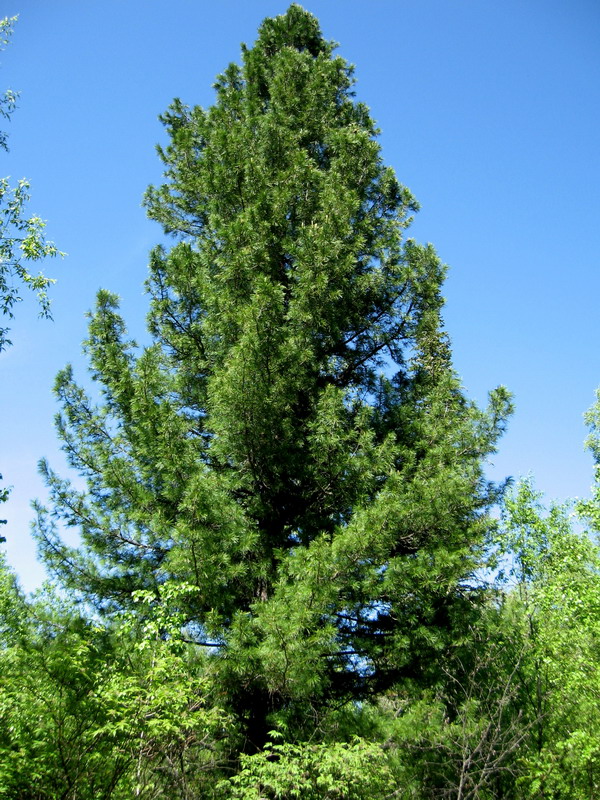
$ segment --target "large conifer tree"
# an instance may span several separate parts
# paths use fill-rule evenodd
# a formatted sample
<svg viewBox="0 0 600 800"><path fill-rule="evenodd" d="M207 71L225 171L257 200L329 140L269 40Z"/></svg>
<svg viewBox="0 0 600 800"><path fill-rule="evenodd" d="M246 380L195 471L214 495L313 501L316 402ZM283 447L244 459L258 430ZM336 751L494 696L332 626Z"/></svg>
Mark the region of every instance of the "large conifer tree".
<svg viewBox="0 0 600 800"><path fill-rule="evenodd" d="M186 637L204 646L212 675L244 729L248 748L263 746L268 730L284 718L299 731L331 704L363 698L406 679L427 681L457 622L474 606L469 580L478 565L495 489L485 481L481 465L502 431L510 403L505 391L496 390L485 413L466 401L453 370L440 316L444 268L432 248L403 237L417 203L381 159L376 129L365 106L354 100L352 70L322 36L315 17L293 4L285 15L264 21L255 45L217 79L215 104L207 110L175 102L163 117L171 142L160 154L166 166L164 185L147 191L147 210L177 241L171 249L158 248L152 253L149 280L151 345L140 350L128 338L115 296L101 290L85 347L100 392L96 402L76 382L69 367L58 376L56 390L63 408L57 425L70 464L88 483L81 492L43 465L51 491L51 508L40 508L37 528L43 556L64 582L106 612L132 607L136 590L151 592L159 604L166 590L188 622ZM81 532L81 546L68 548L60 539L61 524Z"/></svg>

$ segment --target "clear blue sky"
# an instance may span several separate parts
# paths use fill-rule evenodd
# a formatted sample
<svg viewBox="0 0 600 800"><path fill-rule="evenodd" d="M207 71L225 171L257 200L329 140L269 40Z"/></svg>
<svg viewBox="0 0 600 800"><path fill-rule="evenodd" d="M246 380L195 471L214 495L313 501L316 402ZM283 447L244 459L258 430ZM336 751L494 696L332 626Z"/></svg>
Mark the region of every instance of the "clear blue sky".
<svg viewBox="0 0 600 800"><path fill-rule="evenodd" d="M455 364L469 396L483 403L490 388L502 382L515 393L517 410L489 473L496 477L534 473L538 487L555 498L586 495L593 478L592 462L581 446L586 433L581 414L592 402L600 377L598 321L600 230L600 4L594 0L307 0L305 6L320 18L325 35L340 42L340 53L357 66L357 97L369 105L382 130L383 156L423 205L411 234L432 243L450 268L445 319L454 346ZM59 469L63 463L51 422L57 409L50 390L56 373L68 360L84 378L80 344L85 335L85 314L100 286L120 293L133 336L143 337L146 302L142 292L149 249L161 238L160 228L146 220L140 202L147 183L160 181L160 165L153 146L164 137L157 117L176 95L189 104L211 104L213 79L230 61L239 59L240 42L251 43L262 18L284 12L287 3L273 0L101 0L4 0L1 14L20 15L11 46L0 56L0 89L21 90L20 105L9 126L11 153L0 155L0 173L32 180L32 210L48 220L48 233L69 256L46 266L54 278L54 323L38 321L33 303L21 303L13 329L14 346L0 357L0 471L15 490L3 509L8 556L28 590L43 577L29 535L30 499L46 495L36 472L37 459L45 455Z"/></svg>

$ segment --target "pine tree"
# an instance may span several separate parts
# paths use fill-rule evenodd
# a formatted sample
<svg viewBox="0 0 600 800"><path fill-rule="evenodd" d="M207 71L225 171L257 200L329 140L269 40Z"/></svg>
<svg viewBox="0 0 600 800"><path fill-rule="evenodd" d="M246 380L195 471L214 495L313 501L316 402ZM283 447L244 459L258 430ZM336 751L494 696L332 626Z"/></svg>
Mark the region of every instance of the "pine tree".
<svg viewBox="0 0 600 800"><path fill-rule="evenodd" d="M189 108L176 100L163 118L171 143L158 151L165 165L165 184L147 191L147 213L177 240L171 249L157 247L151 256L149 281L151 345L141 349L129 340L114 294L100 291L85 347L99 395L96 401L76 382L69 366L59 374L55 389L62 405L57 427L70 464L87 482L82 492L42 464L51 492L51 509L39 508L37 528L43 557L65 584L106 613L134 607L141 591L159 607L167 586L186 622L186 637L205 649L212 676L241 725L248 750L263 747L270 729L281 724L301 736L329 707L369 697L403 681L428 682L457 625L474 610L476 593L469 580L479 565L497 489L485 480L482 465L504 427L511 400L502 388L490 394L490 407L482 412L465 398L453 369L440 314L445 269L432 248L404 237L417 201L382 162L376 128L366 107L354 99L352 69L322 36L316 18L294 4L285 15L263 21L256 44L217 79L214 106ZM80 547L67 547L60 539L61 526L74 527L82 534Z"/></svg>

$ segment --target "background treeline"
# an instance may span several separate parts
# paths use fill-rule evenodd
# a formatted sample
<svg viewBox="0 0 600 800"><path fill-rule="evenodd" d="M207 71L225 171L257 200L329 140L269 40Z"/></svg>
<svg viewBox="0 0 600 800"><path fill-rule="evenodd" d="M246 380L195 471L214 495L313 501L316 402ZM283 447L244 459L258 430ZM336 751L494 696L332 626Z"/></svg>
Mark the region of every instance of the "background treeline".
<svg viewBox="0 0 600 800"><path fill-rule="evenodd" d="M6 565L0 580L0 798L240 798L594 798L599 792L600 724L597 720L600 554L590 535L600 524L600 494L572 506L544 509L530 482L510 489L487 481L484 469L511 412L510 394L500 386L483 411L464 397L441 320L444 268L431 245L421 246L404 234L419 204L383 163L369 111L353 95L352 69L322 37L316 19L294 4L285 15L263 22L256 44L216 79L216 103L207 110L175 102L163 117L171 143L158 151L165 165L165 184L148 189L145 206L175 242L152 252L148 282L150 346L139 348L129 338L114 295L101 290L84 345L93 381L83 387L68 366L57 376L58 432L69 464L86 484L83 491L42 463L50 501L36 506L35 532L43 560L56 581L32 598L24 597ZM591 450L599 458L597 407L589 415ZM78 546L66 545L61 534L71 527L80 535Z"/></svg>

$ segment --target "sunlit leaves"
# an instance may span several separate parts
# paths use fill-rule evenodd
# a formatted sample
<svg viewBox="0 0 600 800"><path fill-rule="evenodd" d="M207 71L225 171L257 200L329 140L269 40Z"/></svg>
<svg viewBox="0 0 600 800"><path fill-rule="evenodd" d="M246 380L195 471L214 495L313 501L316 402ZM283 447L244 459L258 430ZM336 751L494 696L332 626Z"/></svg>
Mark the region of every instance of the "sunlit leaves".
<svg viewBox="0 0 600 800"><path fill-rule="evenodd" d="M54 281L40 272L35 274L29 270L28 262L37 261L60 254L54 243L46 240L44 233L45 223L39 216L28 214L26 207L29 200L29 182L23 178L13 186L6 177L0 179L0 316L11 319L14 313L14 307L21 299L21 288L27 288L37 296L40 316L50 317L50 302L46 291ZM17 95L9 90L0 100L0 115L8 119L14 110ZM16 17L0 19L0 50L8 43ZM7 337L8 328L0 326L0 351L11 343ZM0 149L8 150L6 133L0 131Z"/></svg>

